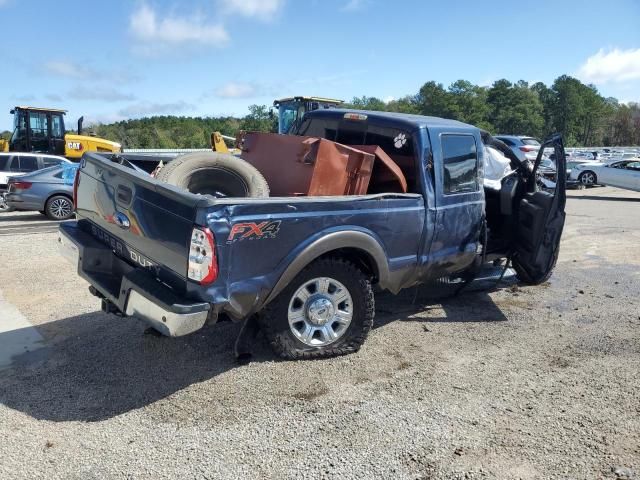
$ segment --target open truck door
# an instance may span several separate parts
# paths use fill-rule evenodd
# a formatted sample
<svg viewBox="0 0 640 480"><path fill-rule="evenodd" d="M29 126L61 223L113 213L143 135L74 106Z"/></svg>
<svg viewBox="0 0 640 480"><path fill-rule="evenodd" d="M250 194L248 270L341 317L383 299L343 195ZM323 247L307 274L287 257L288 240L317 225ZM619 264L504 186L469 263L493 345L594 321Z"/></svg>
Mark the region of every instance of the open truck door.
<svg viewBox="0 0 640 480"><path fill-rule="evenodd" d="M559 253L560 242L565 220L566 190L566 158L561 135L555 134L546 140L541 147L527 183L527 189L519 203L517 222L516 226L517 230L515 245L512 262L519 278L526 283L533 284L539 284L548 280L556 264ZM556 177L555 188L540 190L537 184L537 172L546 148L553 148L555 153L556 171Z"/></svg>

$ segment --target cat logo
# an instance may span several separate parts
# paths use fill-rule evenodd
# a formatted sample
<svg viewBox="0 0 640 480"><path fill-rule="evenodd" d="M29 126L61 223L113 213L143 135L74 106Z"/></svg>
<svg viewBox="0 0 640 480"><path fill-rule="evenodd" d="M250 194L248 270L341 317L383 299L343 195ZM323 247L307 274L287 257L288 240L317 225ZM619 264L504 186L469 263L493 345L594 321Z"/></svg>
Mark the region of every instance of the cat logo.
<svg viewBox="0 0 640 480"><path fill-rule="evenodd" d="M72 150L82 150L83 148L82 143L80 142L67 142L67 148L71 149Z"/></svg>

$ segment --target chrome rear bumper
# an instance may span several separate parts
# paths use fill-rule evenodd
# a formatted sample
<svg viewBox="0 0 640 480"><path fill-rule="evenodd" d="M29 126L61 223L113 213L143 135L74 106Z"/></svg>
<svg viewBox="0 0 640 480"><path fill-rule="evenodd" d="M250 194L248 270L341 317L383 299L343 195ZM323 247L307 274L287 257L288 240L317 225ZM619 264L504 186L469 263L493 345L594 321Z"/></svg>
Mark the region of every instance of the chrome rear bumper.
<svg viewBox="0 0 640 480"><path fill-rule="evenodd" d="M203 327L209 315L210 304L182 298L174 291L151 276L148 271L134 267L117 256L105 245L86 232L77 227L78 222L65 222L59 227L58 242L60 253L78 268L78 274L92 285L91 292L101 298L104 311L121 315L138 317L166 336L183 336L196 331Z"/></svg>

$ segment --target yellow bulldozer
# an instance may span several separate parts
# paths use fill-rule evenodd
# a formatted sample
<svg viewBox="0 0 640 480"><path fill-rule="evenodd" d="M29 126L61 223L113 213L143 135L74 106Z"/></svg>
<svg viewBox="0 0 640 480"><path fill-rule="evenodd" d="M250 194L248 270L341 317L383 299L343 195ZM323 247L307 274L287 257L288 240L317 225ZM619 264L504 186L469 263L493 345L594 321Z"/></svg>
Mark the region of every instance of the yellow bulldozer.
<svg viewBox="0 0 640 480"><path fill-rule="evenodd" d="M64 156L72 160L79 160L85 152L90 151L114 153L122 152L121 144L89 135L82 135L82 126L83 116L78 121L77 134L67 133L65 129L64 117L67 112L65 110L24 106L17 106L9 112L14 115L13 131L10 140L0 139L0 152L37 152Z"/></svg>

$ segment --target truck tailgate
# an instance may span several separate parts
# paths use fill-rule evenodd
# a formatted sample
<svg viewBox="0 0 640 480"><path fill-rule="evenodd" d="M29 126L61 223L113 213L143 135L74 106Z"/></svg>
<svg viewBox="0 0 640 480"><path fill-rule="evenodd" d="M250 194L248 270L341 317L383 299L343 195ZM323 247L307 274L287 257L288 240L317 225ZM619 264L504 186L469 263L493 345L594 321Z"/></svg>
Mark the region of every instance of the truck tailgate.
<svg viewBox="0 0 640 480"><path fill-rule="evenodd" d="M86 230L99 240L111 247L116 254L133 265L146 268L157 277L176 288L184 288L191 233L202 197L183 192L159 182L149 176L103 158L96 154L84 154L77 189L77 213Z"/></svg>

